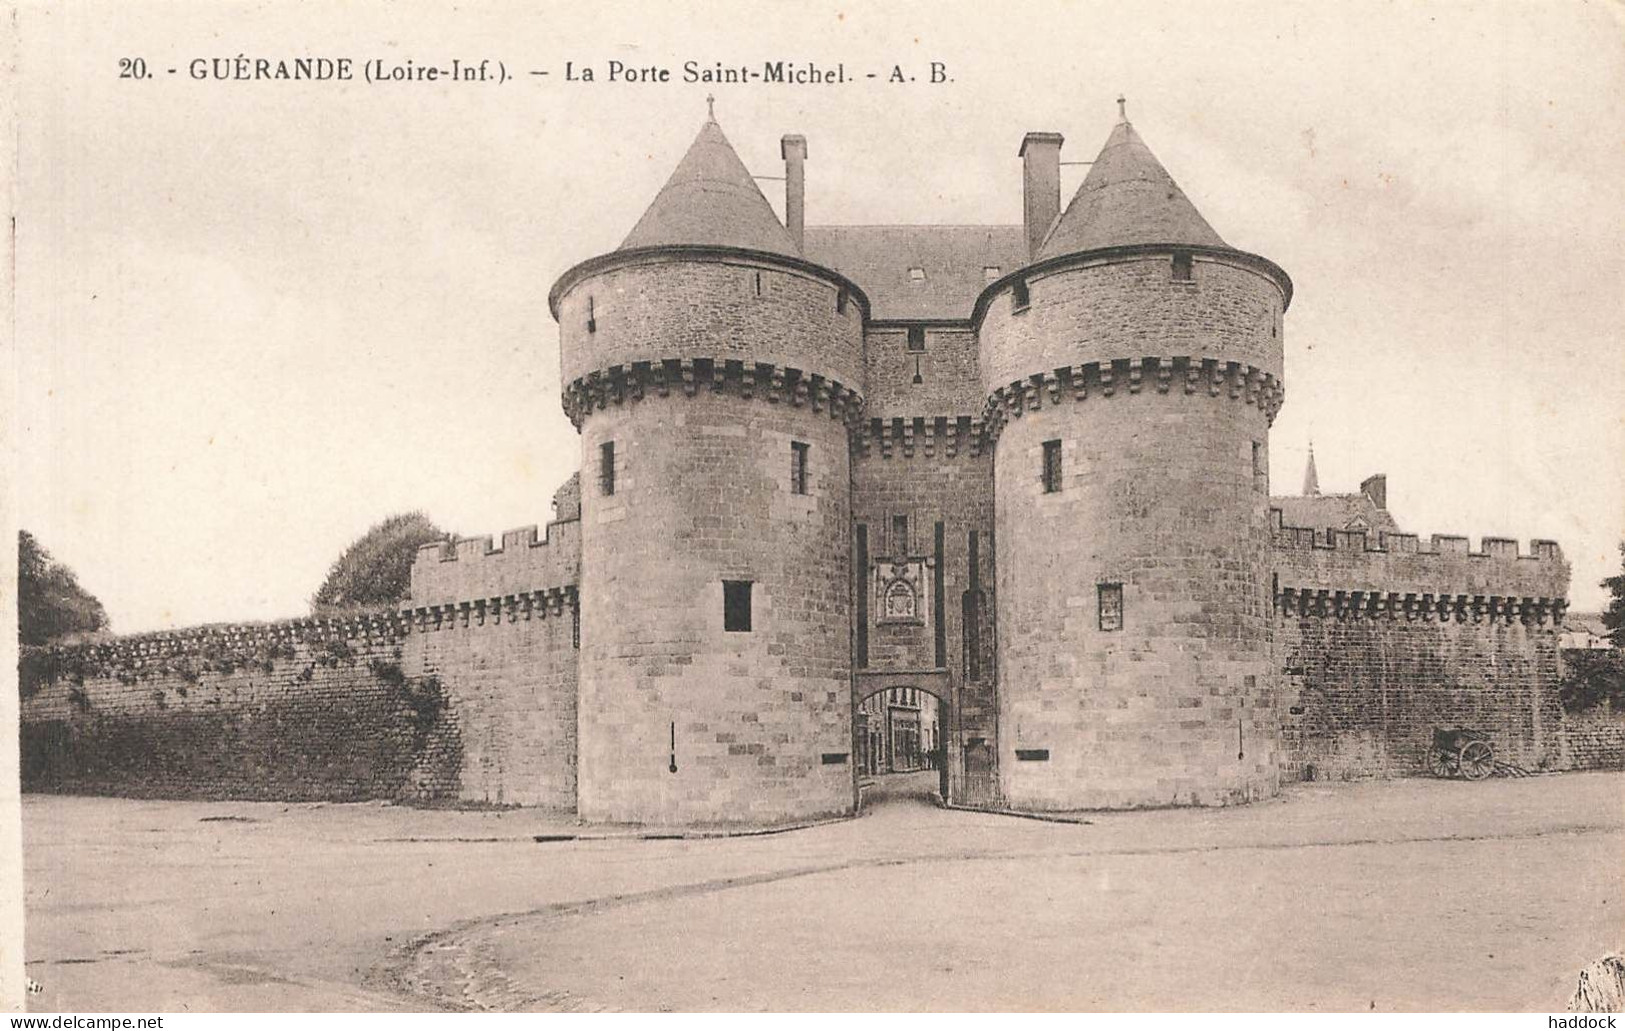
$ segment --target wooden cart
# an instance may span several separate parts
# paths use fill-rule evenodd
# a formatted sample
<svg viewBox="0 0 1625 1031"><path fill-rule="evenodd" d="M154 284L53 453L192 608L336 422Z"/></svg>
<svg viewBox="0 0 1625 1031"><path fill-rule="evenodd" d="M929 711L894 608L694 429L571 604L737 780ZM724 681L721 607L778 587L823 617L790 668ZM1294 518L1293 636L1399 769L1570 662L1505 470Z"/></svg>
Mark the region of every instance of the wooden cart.
<svg viewBox="0 0 1625 1031"><path fill-rule="evenodd" d="M1429 769L1437 777L1461 776L1469 780L1483 779L1494 773L1497 765L1487 731L1471 728L1434 729L1429 757Z"/></svg>

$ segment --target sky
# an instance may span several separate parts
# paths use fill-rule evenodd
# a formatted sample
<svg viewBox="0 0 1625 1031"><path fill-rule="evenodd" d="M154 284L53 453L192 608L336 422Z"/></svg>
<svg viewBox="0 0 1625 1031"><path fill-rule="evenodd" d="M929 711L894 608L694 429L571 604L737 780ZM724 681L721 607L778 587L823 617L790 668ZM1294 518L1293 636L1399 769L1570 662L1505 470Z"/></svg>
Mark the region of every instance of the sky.
<svg viewBox="0 0 1625 1031"><path fill-rule="evenodd" d="M1272 490L1296 493L1312 438L1323 491L1353 491L1368 473L1388 473L1390 509L1407 532L1558 539L1574 566L1573 605L1596 610L1625 534L1625 189L1625 7L1600 3L1244 3L1192 6L1118 3L972 4L493 4L87 4L20 11L16 306L19 451L14 467L19 519L104 602L117 632L300 615L341 549L386 514L416 508L464 536L547 522L552 492L579 463L578 438L560 410L557 332L545 295L567 267L619 244L685 151L715 93L717 118L754 174L781 175L780 135L806 134L808 223L1018 223L1021 211L1020 139L1027 130L1064 133L1063 160L1090 160L1113 126L1119 92L1139 133L1225 240L1283 265L1297 285L1286 325L1286 403L1271 432ZM193 81L193 58L239 57L503 63L512 80L501 84ZM834 86L565 82L564 62L604 69L612 59L632 65L815 63L883 77ZM138 57L153 77L119 79L120 60ZM928 84L927 62L942 61L952 81ZM1062 190L1069 196L1086 169L1067 166ZM884 83L894 64L917 82ZM782 212L782 183L762 184Z"/></svg>

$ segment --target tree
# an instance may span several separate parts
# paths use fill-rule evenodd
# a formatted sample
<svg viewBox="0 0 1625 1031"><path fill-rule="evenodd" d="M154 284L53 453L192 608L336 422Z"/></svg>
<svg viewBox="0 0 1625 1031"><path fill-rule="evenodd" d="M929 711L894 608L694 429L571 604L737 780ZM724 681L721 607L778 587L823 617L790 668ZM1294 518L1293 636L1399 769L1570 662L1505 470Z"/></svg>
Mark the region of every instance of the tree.
<svg viewBox="0 0 1625 1031"><path fill-rule="evenodd" d="M1625 648L1625 542L1621 542L1622 569L1619 574L1602 580L1600 584L1611 592L1611 599L1601 618L1614 648Z"/></svg>
<svg viewBox="0 0 1625 1031"><path fill-rule="evenodd" d="M406 597L410 587L410 571L419 548L424 544L454 539L452 535L440 529L423 512L410 512L390 516L374 526L347 547L331 567L326 579L311 600L312 615L324 616L392 606Z"/></svg>
<svg viewBox="0 0 1625 1031"><path fill-rule="evenodd" d="M63 635L104 630L110 624L100 601L79 585L72 570L54 560L30 532L19 531L19 556L17 588L19 639L23 645L38 645Z"/></svg>

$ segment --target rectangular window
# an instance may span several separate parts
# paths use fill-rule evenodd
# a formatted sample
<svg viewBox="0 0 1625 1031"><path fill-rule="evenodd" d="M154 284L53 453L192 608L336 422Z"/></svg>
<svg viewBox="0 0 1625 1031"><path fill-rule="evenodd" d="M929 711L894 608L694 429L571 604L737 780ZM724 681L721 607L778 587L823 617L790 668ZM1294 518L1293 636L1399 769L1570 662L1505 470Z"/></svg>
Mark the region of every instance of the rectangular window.
<svg viewBox="0 0 1625 1031"><path fill-rule="evenodd" d="M1043 489L1045 493L1056 493L1062 489L1062 476L1063 472L1061 440L1050 440L1043 443L1042 475Z"/></svg>
<svg viewBox="0 0 1625 1031"><path fill-rule="evenodd" d="M908 517L904 515L894 515L892 522L892 547L893 555L899 558L906 557L909 552L908 527Z"/></svg>
<svg viewBox="0 0 1625 1031"><path fill-rule="evenodd" d="M984 266L983 270L985 282L992 282L998 279L1002 273L1000 266Z"/></svg>
<svg viewBox="0 0 1625 1031"><path fill-rule="evenodd" d="M847 306L847 294L844 288L837 291L836 306L836 313L845 314Z"/></svg>
<svg viewBox="0 0 1625 1031"><path fill-rule="evenodd" d="M1259 442L1252 442L1252 470L1255 476L1263 476L1267 471L1265 467L1263 445Z"/></svg>
<svg viewBox="0 0 1625 1031"><path fill-rule="evenodd" d="M755 295L762 296L763 288L762 273L756 272L754 278Z"/></svg>
<svg viewBox="0 0 1625 1031"><path fill-rule="evenodd" d="M803 442L791 441L791 489L793 494L804 495L808 494L808 473L807 462L810 445Z"/></svg>
<svg viewBox="0 0 1625 1031"><path fill-rule="evenodd" d="M589 295L587 299L587 329L590 334L596 332L595 306L593 297Z"/></svg>
<svg viewBox="0 0 1625 1031"><path fill-rule="evenodd" d="M1050 757L1049 749L1016 749L1016 757L1018 761L1048 761Z"/></svg>
<svg viewBox="0 0 1625 1031"><path fill-rule="evenodd" d="M723 581L724 609L724 630L728 632L748 632L752 630L751 615L751 581Z"/></svg>
<svg viewBox="0 0 1625 1031"><path fill-rule="evenodd" d="M1123 592L1121 583L1102 583L1098 585L1099 602L1099 629L1103 631L1117 631L1123 629Z"/></svg>
<svg viewBox="0 0 1625 1031"><path fill-rule="evenodd" d="M1193 267L1191 254L1187 252L1176 252L1172 259L1172 277L1174 281L1188 282L1193 280Z"/></svg>
<svg viewBox="0 0 1625 1031"><path fill-rule="evenodd" d="M599 474L601 494L605 496L615 495L615 445L613 441L605 441L600 446L600 467Z"/></svg>
<svg viewBox="0 0 1625 1031"><path fill-rule="evenodd" d="M907 332L907 351L912 352L925 352L925 329L921 326L910 326Z"/></svg>
<svg viewBox="0 0 1625 1031"><path fill-rule="evenodd" d="M581 629L579 600L571 607L572 621L572 649L580 649L580 627Z"/></svg>
<svg viewBox="0 0 1625 1031"><path fill-rule="evenodd" d="M916 266L909 269L909 277L912 282L923 282L926 278L925 270L921 267Z"/></svg>
<svg viewBox="0 0 1625 1031"><path fill-rule="evenodd" d="M1018 279L1012 285L1012 309L1019 312L1028 308L1030 301L1028 285L1025 279Z"/></svg>
<svg viewBox="0 0 1625 1031"><path fill-rule="evenodd" d="M843 765L847 763L849 753L840 752L842 753L821 753L821 763L824 765Z"/></svg>

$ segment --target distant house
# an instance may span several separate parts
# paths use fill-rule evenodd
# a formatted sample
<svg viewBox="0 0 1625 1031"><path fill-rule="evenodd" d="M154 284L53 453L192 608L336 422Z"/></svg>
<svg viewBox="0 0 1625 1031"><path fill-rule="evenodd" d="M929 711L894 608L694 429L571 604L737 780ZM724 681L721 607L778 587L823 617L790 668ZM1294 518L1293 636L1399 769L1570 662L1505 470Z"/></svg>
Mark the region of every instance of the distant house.
<svg viewBox="0 0 1625 1031"><path fill-rule="evenodd" d="M1565 614L1561 644L1562 649L1584 649L1588 650L1605 649L1612 647L1607 630L1602 621L1601 613L1584 613L1571 611Z"/></svg>
<svg viewBox="0 0 1625 1031"><path fill-rule="evenodd" d="M1374 546L1382 534L1402 532L1386 506L1386 475L1380 473L1369 476L1361 483L1359 493L1320 493L1312 448L1306 466L1303 494L1295 496L1276 496L1271 498L1271 506L1281 509L1283 525L1314 529L1319 536L1329 541L1329 530L1365 531Z"/></svg>

